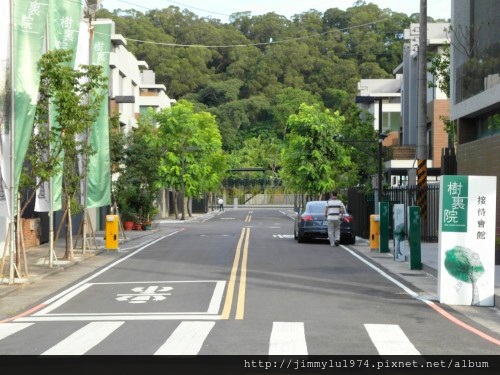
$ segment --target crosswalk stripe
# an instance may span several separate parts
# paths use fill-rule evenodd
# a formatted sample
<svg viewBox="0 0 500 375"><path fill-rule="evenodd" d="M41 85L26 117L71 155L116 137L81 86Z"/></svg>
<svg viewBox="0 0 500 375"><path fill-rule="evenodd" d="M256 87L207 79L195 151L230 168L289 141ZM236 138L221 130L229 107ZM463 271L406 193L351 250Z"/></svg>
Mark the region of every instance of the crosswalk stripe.
<svg viewBox="0 0 500 375"><path fill-rule="evenodd" d="M155 355L197 355L201 348L206 338L215 324L215 322L195 321L191 322L182 322L163 345L155 352Z"/></svg>
<svg viewBox="0 0 500 375"><path fill-rule="evenodd" d="M28 327L32 325L34 323L2 323L4 324L0 324L0 340L1 340Z"/></svg>
<svg viewBox="0 0 500 375"><path fill-rule="evenodd" d="M269 355L307 355L308 353L305 337L304 324L303 322L273 322L273 325L270 340L269 351Z"/></svg>
<svg viewBox="0 0 500 375"><path fill-rule="evenodd" d="M92 322L72 334L54 346L41 354L43 355L82 355L106 338L108 336L124 323L123 321L119 322Z"/></svg>
<svg viewBox="0 0 500 375"><path fill-rule="evenodd" d="M166 341L155 353L155 355L197 355L211 331L215 325L215 321L182 321ZM115 321L113 322L92 322L73 333L43 353L43 355L83 355L110 335L124 323L124 321ZM379 355L421 355L410 341L399 325L393 324L363 324ZM269 355L308 355L304 322L273 322L269 344ZM0 340L5 338L33 325L35 323L2 323L0 327Z"/></svg>
<svg viewBox="0 0 500 375"><path fill-rule="evenodd" d="M399 325L385 324L364 324L365 327L372 341L380 355L420 355L419 351L412 344Z"/></svg>

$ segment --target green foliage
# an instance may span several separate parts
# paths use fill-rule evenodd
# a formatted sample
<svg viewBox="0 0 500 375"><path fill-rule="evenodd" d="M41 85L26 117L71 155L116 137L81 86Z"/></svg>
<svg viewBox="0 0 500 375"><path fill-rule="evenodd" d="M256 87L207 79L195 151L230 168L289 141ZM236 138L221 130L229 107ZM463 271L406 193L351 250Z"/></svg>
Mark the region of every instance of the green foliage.
<svg viewBox="0 0 500 375"><path fill-rule="evenodd" d="M158 131L153 124L151 117L146 115L140 118L137 128L131 131L125 138L125 147L122 151L123 155L122 163L123 167L119 176L113 185L113 195L120 211L123 219L134 219L138 221L151 220L158 211L156 203L158 193L161 187L158 167L161 154L161 149L158 142Z"/></svg>
<svg viewBox="0 0 500 375"><path fill-rule="evenodd" d="M301 104L298 115L291 115L288 121L290 130L285 147L282 151L282 167L281 176L289 188L296 192L303 192L313 196L317 196L335 188L344 187L346 182L342 177L342 173L351 167L351 160L341 144L334 141L334 136L338 134L345 119L337 112L331 114L329 110L321 110L320 105L313 105Z"/></svg>
<svg viewBox="0 0 500 375"><path fill-rule="evenodd" d="M449 99L450 95L450 45L444 45L441 53L429 55L430 62L428 70L435 78L435 81L429 83L429 87L437 87L446 94Z"/></svg>
<svg viewBox="0 0 500 375"><path fill-rule="evenodd" d="M477 281L480 276L484 273L484 267L481 262L478 254L472 250L462 246L455 246L453 249L446 251L444 265L449 274L458 280L468 283L473 283Z"/></svg>
<svg viewBox="0 0 500 375"><path fill-rule="evenodd" d="M100 104L107 86L107 80L102 74L102 67L93 65L81 65L77 71L68 64L72 55L71 51L65 50L56 50L45 53L38 63L41 74L41 81L39 97L35 118L34 131L31 139L28 154L29 169L25 169L21 184L27 186L37 186L34 182L35 176L39 178L38 185L63 171L63 194L68 205L73 201L76 194L79 189L81 180L85 178L86 170L75 174L79 155L85 160L95 152L87 143L84 137L76 137L86 134L91 128L98 116Z"/></svg>
<svg viewBox="0 0 500 375"><path fill-rule="evenodd" d="M109 131L110 153L110 161L111 173L120 173L124 160L124 155L123 151L125 147L126 143L125 135L121 131L120 126L119 113L114 113L109 120Z"/></svg>
<svg viewBox="0 0 500 375"><path fill-rule="evenodd" d="M226 157L222 150L222 139L217 124L213 115L207 112L194 112L194 107L192 103L181 100L172 107L164 109L155 116L159 124L158 142L162 151L159 163L159 173L162 185L172 187L180 191L184 191L187 197L193 197L204 192L214 191L218 189L226 170Z"/></svg>
<svg viewBox="0 0 500 375"><path fill-rule="evenodd" d="M287 139L290 132L289 116L298 114L300 105L304 103L339 112L345 119L337 132L346 139L373 140L373 125L356 117L360 113L352 109L358 81L362 78L390 78L394 69L402 61L403 43L403 30L418 19L386 9L381 9L375 4L359 1L345 11L335 8L328 9L323 13L313 10L298 14L289 19L275 13L254 16L249 12L235 13L230 18L230 23L225 24L216 19L199 17L192 12L172 6L143 13L134 10L109 12L101 10L100 16L112 18L116 24L116 32L128 38L128 49L141 60L145 60L155 72L157 81L167 87L169 96L190 101L195 112L205 111L215 116L221 137L222 149L232 154L232 163L269 164L258 158L254 148L270 146L263 140ZM337 145L353 162L339 170L343 179L335 175L337 185L365 183L377 169L371 154L376 155L371 145L356 145L364 151L360 153L354 145ZM178 149L163 160L171 165L163 173L165 184L169 179L178 186L180 171L179 145L168 144ZM200 152L185 154L186 162ZM282 149L283 144L276 141L275 146Z"/></svg>

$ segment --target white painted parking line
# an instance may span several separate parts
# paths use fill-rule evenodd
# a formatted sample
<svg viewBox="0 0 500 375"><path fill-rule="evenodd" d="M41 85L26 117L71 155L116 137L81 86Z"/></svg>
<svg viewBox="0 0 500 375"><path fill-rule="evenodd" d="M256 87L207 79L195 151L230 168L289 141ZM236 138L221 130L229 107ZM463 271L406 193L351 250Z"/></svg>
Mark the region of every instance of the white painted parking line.
<svg viewBox="0 0 500 375"><path fill-rule="evenodd" d="M197 355L201 348L206 338L215 324L215 322L204 322L196 321L194 322L182 322L163 345L155 352L155 355Z"/></svg>
<svg viewBox="0 0 500 375"><path fill-rule="evenodd" d="M304 324L303 322L273 322L273 325L270 340L269 351L269 355L307 355L308 353L305 337Z"/></svg>
<svg viewBox="0 0 500 375"><path fill-rule="evenodd" d="M385 324L364 324L365 327L372 341L380 355L420 355L419 351L412 344L399 325Z"/></svg>
<svg viewBox="0 0 500 375"><path fill-rule="evenodd" d="M0 340L1 340L28 327L32 325L34 323L2 323L4 324L0 324Z"/></svg>
<svg viewBox="0 0 500 375"><path fill-rule="evenodd" d="M108 336L124 323L123 321L119 322L93 322L86 325L43 353L41 355L82 355L106 338Z"/></svg>

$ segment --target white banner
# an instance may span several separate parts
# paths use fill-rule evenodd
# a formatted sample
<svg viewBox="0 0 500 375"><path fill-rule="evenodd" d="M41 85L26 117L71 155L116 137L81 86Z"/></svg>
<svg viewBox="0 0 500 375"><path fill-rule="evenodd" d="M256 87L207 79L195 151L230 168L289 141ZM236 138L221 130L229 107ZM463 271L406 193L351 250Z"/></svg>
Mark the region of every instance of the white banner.
<svg viewBox="0 0 500 375"><path fill-rule="evenodd" d="M494 299L496 215L496 198L497 180L496 176L442 176L440 189L440 213L439 224L440 228L438 265L438 292L440 302L453 305L494 306Z"/></svg>

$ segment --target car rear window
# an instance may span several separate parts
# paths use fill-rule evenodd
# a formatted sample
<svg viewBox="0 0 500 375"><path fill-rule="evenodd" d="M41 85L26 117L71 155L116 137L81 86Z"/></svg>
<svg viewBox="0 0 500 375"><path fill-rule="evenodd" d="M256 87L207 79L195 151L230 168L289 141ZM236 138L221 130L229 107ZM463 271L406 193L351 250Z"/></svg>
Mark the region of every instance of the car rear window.
<svg viewBox="0 0 500 375"><path fill-rule="evenodd" d="M324 213L326 203L320 202L316 202L318 203L308 203L306 211L308 212L315 213Z"/></svg>

